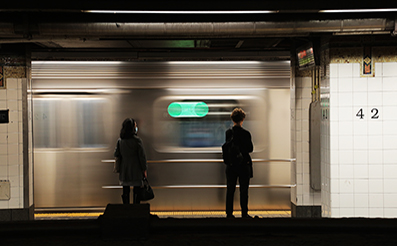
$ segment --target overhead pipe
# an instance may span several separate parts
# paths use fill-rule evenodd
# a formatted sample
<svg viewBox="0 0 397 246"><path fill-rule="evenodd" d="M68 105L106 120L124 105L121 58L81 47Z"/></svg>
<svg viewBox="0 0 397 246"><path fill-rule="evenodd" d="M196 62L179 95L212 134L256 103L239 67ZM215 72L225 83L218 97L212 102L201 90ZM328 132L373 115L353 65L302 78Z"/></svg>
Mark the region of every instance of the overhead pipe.
<svg viewBox="0 0 397 246"><path fill-rule="evenodd" d="M42 23L32 24L25 28L20 26L17 29L13 23L0 23L0 43L15 42L19 41L32 42L47 40L98 38L110 37L115 38L153 38L157 37L168 38L190 38L213 37L235 38L236 37L251 37L308 35L310 33L328 33L381 32L393 32L395 28L395 21L386 19L346 19L342 20L327 20L276 22L206 22L202 23L198 22L158 23Z"/></svg>

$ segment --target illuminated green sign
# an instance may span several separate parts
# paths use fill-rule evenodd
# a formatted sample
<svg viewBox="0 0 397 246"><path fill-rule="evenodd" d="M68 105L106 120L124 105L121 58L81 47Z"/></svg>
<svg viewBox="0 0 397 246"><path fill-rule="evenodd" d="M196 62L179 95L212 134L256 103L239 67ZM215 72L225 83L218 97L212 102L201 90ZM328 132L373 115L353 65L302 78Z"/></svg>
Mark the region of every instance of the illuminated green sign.
<svg viewBox="0 0 397 246"><path fill-rule="evenodd" d="M208 105L206 103L202 102L172 102L168 107L168 112L171 117L178 118L189 118L191 117L196 118L203 117L207 115L209 111Z"/></svg>

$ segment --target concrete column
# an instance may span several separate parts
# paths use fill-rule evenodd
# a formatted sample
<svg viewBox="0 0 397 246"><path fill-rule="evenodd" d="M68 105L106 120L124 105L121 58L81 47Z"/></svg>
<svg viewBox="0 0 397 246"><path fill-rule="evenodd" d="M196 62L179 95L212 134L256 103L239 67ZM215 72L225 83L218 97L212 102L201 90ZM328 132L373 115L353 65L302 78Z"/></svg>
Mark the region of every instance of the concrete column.
<svg viewBox="0 0 397 246"><path fill-rule="evenodd" d="M311 188L310 181L310 164L309 151L310 147L309 136L309 108L312 101L312 77L313 70L311 69L301 71L297 69L292 64L291 101L291 123L292 127L291 131L292 135L291 138L292 154L296 159L296 163L292 167L291 173L292 183L296 184L296 187L291 189L291 211L292 217L321 217L321 191L316 191Z"/></svg>
<svg viewBox="0 0 397 246"><path fill-rule="evenodd" d="M31 86L31 68L30 53L27 45L2 45L0 51L0 110L3 114L4 123L0 123L0 221L30 220L34 218L33 203L33 147L32 134L32 100L30 92Z"/></svg>

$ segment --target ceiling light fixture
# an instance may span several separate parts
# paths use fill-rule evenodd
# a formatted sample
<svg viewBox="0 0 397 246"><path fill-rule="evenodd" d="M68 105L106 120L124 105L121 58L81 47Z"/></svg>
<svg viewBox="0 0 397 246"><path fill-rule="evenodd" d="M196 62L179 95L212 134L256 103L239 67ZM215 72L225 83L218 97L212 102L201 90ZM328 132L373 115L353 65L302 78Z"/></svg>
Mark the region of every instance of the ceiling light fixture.
<svg viewBox="0 0 397 246"><path fill-rule="evenodd" d="M266 10L240 10L232 11L234 10L228 11L230 10L218 11L176 11L168 10L170 11L160 10L83 10L82 12L90 13L111 14L261 14L278 13L278 11Z"/></svg>

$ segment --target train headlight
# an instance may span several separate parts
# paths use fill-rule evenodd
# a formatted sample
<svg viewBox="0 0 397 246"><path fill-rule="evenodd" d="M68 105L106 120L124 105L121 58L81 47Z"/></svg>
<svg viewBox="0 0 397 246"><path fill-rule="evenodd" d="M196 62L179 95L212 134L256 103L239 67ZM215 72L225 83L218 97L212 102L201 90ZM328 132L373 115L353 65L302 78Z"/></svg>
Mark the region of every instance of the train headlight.
<svg viewBox="0 0 397 246"><path fill-rule="evenodd" d="M171 117L178 118L199 118L203 117L207 115L209 111L209 109L208 105L204 102L172 102L168 107L168 112Z"/></svg>

